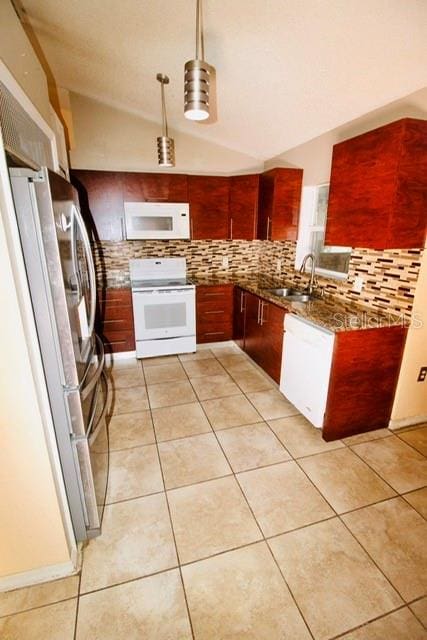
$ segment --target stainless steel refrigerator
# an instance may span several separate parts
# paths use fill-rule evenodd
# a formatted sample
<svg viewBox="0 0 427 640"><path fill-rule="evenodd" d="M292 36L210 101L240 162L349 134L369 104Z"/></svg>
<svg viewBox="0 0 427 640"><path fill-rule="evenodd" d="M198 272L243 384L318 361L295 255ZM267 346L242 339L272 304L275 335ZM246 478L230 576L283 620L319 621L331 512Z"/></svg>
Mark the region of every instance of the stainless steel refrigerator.
<svg viewBox="0 0 427 640"><path fill-rule="evenodd" d="M88 234L79 210L77 193L69 182L47 169L39 171L11 168L10 175L15 207L51 409L62 470L76 540L80 541L100 534L107 485L109 456L107 414L109 400L108 381L104 371L104 353L103 344L94 331L96 304L96 279Z"/></svg>

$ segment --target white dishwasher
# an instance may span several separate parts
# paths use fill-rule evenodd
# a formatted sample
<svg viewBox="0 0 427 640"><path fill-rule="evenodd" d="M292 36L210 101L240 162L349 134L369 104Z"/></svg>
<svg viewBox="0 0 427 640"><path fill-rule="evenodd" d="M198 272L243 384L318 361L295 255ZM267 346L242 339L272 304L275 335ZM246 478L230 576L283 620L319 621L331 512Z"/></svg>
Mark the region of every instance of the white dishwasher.
<svg viewBox="0 0 427 640"><path fill-rule="evenodd" d="M326 407L334 343L334 333L330 331L291 314L285 314L285 332L283 346L282 363L280 383L280 390L293 405L317 428L322 428Z"/></svg>

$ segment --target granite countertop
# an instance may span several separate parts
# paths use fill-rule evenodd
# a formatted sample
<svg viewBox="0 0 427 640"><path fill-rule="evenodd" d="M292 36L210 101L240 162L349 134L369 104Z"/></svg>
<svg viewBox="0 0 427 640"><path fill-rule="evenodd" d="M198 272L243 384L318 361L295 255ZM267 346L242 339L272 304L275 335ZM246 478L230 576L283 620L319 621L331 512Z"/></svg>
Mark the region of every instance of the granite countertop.
<svg viewBox="0 0 427 640"><path fill-rule="evenodd" d="M399 315L373 309L369 307L353 303L344 303L327 294L305 303L286 300L265 290L269 288L296 287L292 283L285 280L279 280L259 274L235 274L213 277L192 275L191 280L197 285L235 284L248 291L312 323L334 332L358 330L402 325L402 319Z"/></svg>
<svg viewBox="0 0 427 640"><path fill-rule="evenodd" d="M358 330L402 325L402 316L385 311L375 310L370 307L354 303L344 303L327 294L305 303L292 301L271 294L265 289L287 287L295 287L294 283L284 280L280 280L261 274L227 274L211 276L200 274L191 275L190 280L196 285L210 286L225 284L237 285L246 290L312 323L334 332ZM130 288L130 281L122 279L107 279L107 288Z"/></svg>

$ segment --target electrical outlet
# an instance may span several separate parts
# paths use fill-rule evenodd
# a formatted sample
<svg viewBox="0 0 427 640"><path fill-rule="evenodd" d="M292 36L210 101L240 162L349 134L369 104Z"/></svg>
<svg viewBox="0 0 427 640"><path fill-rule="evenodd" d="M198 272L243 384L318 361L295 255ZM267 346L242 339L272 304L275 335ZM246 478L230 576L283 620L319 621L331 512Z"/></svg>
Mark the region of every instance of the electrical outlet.
<svg viewBox="0 0 427 640"><path fill-rule="evenodd" d="M362 291L364 284L364 279L361 277L359 276L355 278L352 288L352 291L359 293Z"/></svg>
<svg viewBox="0 0 427 640"><path fill-rule="evenodd" d="M281 271L282 262L281 259L277 259L276 262L276 272L278 273L282 272Z"/></svg>
<svg viewBox="0 0 427 640"><path fill-rule="evenodd" d="M426 380L427 376L427 366L424 366L420 368L419 375L418 374L417 382L423 382Z"/></svg>
<svg viewBox="0 0 427 640"><path fill-rule="evenodd" d="M222 266L224 269L228 269L229 265L229 261L228 256L223 256L222 259Z"/></svg>

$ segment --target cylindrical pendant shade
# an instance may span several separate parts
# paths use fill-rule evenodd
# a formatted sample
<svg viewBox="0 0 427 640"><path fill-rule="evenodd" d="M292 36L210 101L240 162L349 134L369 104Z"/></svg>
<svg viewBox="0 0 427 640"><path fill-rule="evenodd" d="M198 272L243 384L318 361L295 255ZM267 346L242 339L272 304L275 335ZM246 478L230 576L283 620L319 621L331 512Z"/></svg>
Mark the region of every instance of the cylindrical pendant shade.
<svg viewBox="0 0 427 640"><path fill-rule="evenodd" d="M169 167L175 165L175 158L174 141L172 138L165 136L158 136L157 139L158 163L160 166Z"/></svg>
<svg viewBox="0 0 427 640"><path fill-rule="evenodd" d="M185 64L184 108L184 113L186 118L192 120L206 120L209 116L209 91L210 73L208 63L202 60L197 59L189 61Z"/></svg>

